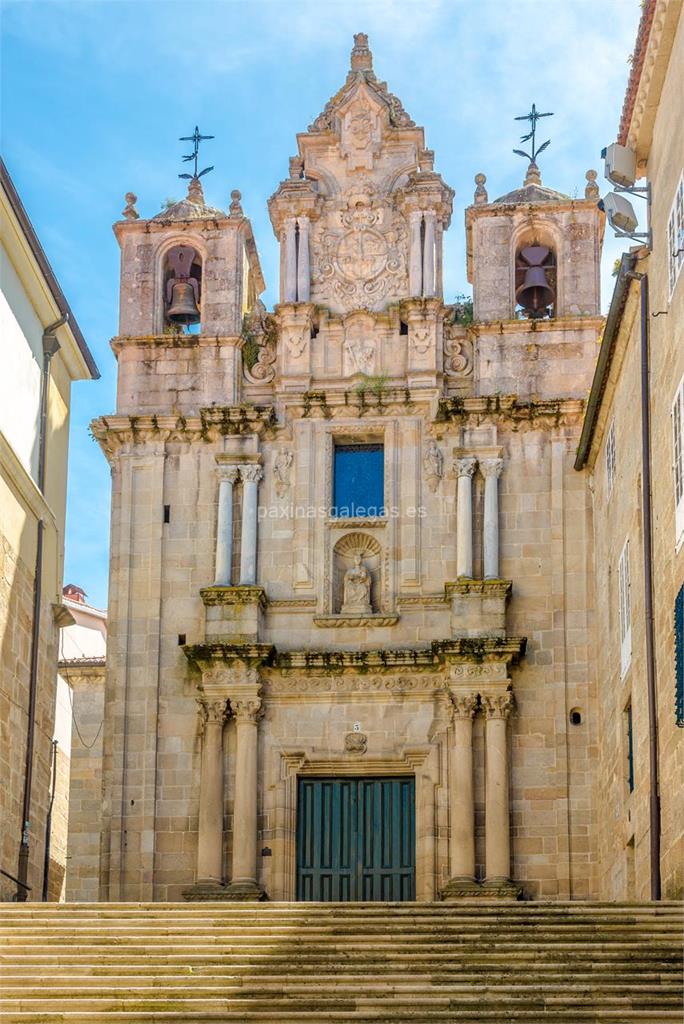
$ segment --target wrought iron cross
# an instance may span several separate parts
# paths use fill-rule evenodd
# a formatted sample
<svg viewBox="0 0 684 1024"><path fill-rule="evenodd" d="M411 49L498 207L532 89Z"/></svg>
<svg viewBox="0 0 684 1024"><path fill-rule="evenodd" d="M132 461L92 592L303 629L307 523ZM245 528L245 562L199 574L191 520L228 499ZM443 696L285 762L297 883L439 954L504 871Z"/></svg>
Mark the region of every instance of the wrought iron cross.
<svg viewBox="0 0 684 1024"><path fill-rule="evenodd" d="M193 153L183 156L183 162L194 161L194 174L182 173L178 175L180 178L189 179L193 178L197 179L204 175L213 169L213 165L206 168L198 173L198 158L200 141L204 141L214 139L213 135L201 135L197 126L195 126L193 135L186 137L180 137L179 141L189 141L193 142Z"/></svg>
<svg viewBox="0 0 684 1024"><path fill-rule="evenodd" d="M531 131L527 134L521 137L520 141L524 143L531 140L532 144L532 150L531 154L515 148L513 152L518 155L523 156L531 162L536 163L537 156L550 145L551 140L547 140L537 150L535 137L536 131L537 121L541 118L553 116L553 112L542 113L538 112L534 103L529 114L519 116L514 118L516 121L529 121L531 126Z"/></svg>

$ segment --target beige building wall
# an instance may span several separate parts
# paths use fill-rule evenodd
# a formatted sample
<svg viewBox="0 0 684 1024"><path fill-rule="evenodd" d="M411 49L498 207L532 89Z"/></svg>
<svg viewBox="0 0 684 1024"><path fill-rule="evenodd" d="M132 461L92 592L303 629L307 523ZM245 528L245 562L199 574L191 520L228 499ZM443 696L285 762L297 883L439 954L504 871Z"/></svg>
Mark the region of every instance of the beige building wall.
<svg viewBox="0 0 684 1024"><path fill-rule="evenodd" d="M609 361L592 386L600 401L591 434L585 430L593 500L595 551L597 666L600 725L599 760L596 773L601 898L648 898L650 893L649 740L646 664L640 374L641 313L639 284L621 276L616 289L625 295L624 309L603 344L611 346ZM674 608L676 595L684 582L684 547L675 530L672 405L684 372L684 272L670 295L668 221L684 168L684 122L682 118L682 83L684 79L684 18L679 0L646 4L643 19L649 30L642 33L623 120L621 141L636 150L642 184L647 176L652 191L651 224L653 236L652 252L636 247L634 270L649 277L650 386L654 627L661 824L661 866L663 898L681 898L684 889L684 731L676 725L675 702ZM619 609L619 561L626 541L629 545L631 624L631 661L621 672ZM634 743L634 790L629 790L627 708L631 701ZM610 428L614 431L615 477L611 490L608 481L607 449Z"/></svg>
<svg viewBox="0 0 684 1024"><path fill-rule="evenodd" d="M3 243L0 248L1 300L3 351L2 396L0 400L0 775L4 781L0 793L0 868L17 876L27 742L30 664L38 521L44 522L44 543L42 564L35 746L31 809L29 883L32 899L41 897L46 818L50 778L50 756L55 708L58 623L62 615L61 599L70 395L71 381L96 377L98 373L72 315L69 326L61 326L55 334L61 348L51 360L47 410L46 477L42 494L37 485L40 380L42 365L42 331L69 309L3 164L0 212ZM2 876L0 891L3 899L11 899L17 886Z"/></svg>

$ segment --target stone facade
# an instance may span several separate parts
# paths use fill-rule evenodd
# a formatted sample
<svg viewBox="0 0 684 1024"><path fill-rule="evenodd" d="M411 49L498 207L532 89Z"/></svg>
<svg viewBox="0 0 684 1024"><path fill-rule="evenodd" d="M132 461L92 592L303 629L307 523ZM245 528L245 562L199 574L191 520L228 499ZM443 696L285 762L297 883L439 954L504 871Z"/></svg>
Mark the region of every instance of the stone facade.
<svg viewBox="0 0 684 1024"><path fill-rule="evenodd" d="M29 890L0 874L0 900L12 900L18 893L39 900L42 892L57 674L58 625L66 616L61 599L71 381L97 377L99 373L49 264L4 163L0 159L0 281L0 335L2 339L3 372L0 376L0 779L0 869L30 886ZM33 721L33 758L26 756ZM41 439L41 405L44 401L45 429ZM22 820L25 805L29 812L28 822ZM36 714L30 713L32 692Z"/></svg>
<svg viewBox="0 0 684 1024"><path fill-rule="evenodd" d="M111 466L113 483L108 665L104 700L102 837L99 894L102 899L255 898L294 899L297 891L297 782L309 778L409 777L415 781L415 892L420 900L524 893L532 898L593 898L599 894L593 767L597 756L596 679L591 622L593 595L591 495L585 477L572 470L599 332L598 262L604 226L591 176L583 200L545 189L533 164L521 189L490 203L481 174L466 220L475 323L442 295L442 235L449 225L453 193L435 170L423 133L374 74L366 39L357 35L347 82L305 133L268 208L282 252L279 305L269 314L257 299L263 285L251 231L235 193L228 215L207 206L195 181L187 199L149 221L140 219L131 201L115 230L123 253L120 334L112 343L119 365L118 409L92 425ZM342 445L382 446L384 499L381 514L347 517L333 514L335 452ZM167 328L170 250L189 246L202 320L197 334ZM536 244L554 258L552 309L530 318L518 310L520 250ZM353 566L364 568L356 592L348 584Z"/></svg>
<svg viewBox="0 0 684 1024"><path fill-rule="evenodd" d="M619 141L636 151L640 176L647 177L652 191L651 218L653 249L636 247L622 260L602 352L592 389L597 405L585 428L581 453L590 479L595 547L597 666L600 738L596 779L600 894L611 899L646 899L651 894L650 737L647 678L646 593L642 480L644 471L641 440L641 285L629 275L646 274L650 305L647 317L650 380L652 549L655 684L661 843L662 898L679 899L684 892L684 798L681 782L684 771L684 731L678 726L675 708L675 598L684 583L684 537L675 524L674 439L673 402L684 377L684 272L671 287L672 242L667 227L684 174L684 135L681 84L684 74L684 20L681 1L645 3ZM629 639L621 644L620 611L620 559L628 544ZM630 714L633 752L630 789L629 726Z"/></svg>

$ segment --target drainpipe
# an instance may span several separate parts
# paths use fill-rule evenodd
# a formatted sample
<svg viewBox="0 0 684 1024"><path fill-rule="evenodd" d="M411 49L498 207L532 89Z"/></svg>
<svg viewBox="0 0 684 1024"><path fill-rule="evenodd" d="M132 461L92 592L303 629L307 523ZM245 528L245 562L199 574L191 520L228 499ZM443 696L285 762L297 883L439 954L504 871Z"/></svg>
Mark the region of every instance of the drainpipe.
<svg viewBox="0 0 684 1024"><path fill-rule="evenodd" d="M58 739L52 739L51 789L45 828L44 861L42 900L44 902L48 901L51 836L52 819L53 809L56 791L57 773L57 759Z"/></svg>
<svg viewBox="0 0 684 1024"><path fill-rule="evenodd" d="M649 735L649 805L651 877L650 890L651 900L661 900L660 843L661 831L659 784L658 730L654 630L652 541L651 464L650 390L649 373L649 298L648 274L631 271L626 276L640 283L641 307L641 342L640 346L641 382L643 543L646 659Z"/></svg>
<svg viewBox="0 0 684 1024"><path fill-rule="evenodd" d="M30 662L28 718L21 833L18 859L17 884L15 902L25 902L27 898L27 884L30 848L30 814L35 735L35 721L38 679L41 598L42 594L42 572L44 537L44 522L42 518L37 521L36 557L35 566ZM65 315L45 328L42 337L43 361L41 381L40 404L38 475L37 484L39 490L44 496L46 463L48 404L51 357L61 348L55 335L56 331L67 322L69 316Z"/></svg>

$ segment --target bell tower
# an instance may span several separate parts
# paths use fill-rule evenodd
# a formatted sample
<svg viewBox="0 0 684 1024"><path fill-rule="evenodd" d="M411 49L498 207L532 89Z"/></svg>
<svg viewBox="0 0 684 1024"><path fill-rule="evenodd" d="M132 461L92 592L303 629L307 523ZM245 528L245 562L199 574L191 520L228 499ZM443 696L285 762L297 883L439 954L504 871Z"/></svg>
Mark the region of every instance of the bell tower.
<svg viewBox="0 0 684 1024"><path fill-rule="evenodd" d="M596 171L588 170L584 199L575 199L544 186L537 163L530 162L522 186L490 202L484 174L476 174L474 201L466 210L467 262L468 279L473 286L473 309L481 376L480 384L483 394L516 394L523 397L584 397L590 385L595 356L596 338L600 327L599 260L605 220L597 205Z"/></svg>

